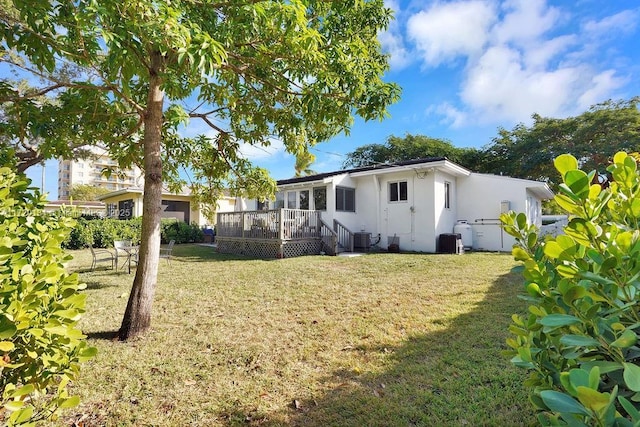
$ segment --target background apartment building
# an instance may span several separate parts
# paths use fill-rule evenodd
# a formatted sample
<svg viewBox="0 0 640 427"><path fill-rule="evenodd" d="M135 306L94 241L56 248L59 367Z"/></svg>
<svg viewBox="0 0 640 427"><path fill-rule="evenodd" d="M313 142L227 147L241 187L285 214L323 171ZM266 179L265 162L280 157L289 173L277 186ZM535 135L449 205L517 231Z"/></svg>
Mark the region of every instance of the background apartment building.
<svg viewBox="0 0 640 427"><path fill-rule="evenodd" d="M108 178L102 173L105 168L113 168L118 164L113 160L104 152L94 148L95 158L83 160L59 160L58 167L58 200L68 200L71 188L75 185L82 184L91 185L108 189L114 191L143 186L143 177L140 169L136 167L129 170L115 170Z"/></svg>

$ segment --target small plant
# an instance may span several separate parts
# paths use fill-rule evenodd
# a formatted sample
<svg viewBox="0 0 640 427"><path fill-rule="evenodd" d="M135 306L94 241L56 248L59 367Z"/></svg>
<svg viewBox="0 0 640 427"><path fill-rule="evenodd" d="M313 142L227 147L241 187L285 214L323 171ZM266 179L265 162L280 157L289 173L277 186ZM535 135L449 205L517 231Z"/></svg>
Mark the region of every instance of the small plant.
<svg viewBox="0 0 640 427"><path fill-rule="evenodd" d="M513 250L514 257L523 263L521 270L525 280L526 294L523 298L530 303L528 316L514 315L510 331L515 335L506 342L511 349L507 353L515 365L532 370L525 385L531 388L531 401L541 411L539 418L542 425L597 426L640 426L640 348L637 343L640 325L640 177L635 158L620 151L614 156L613 163L607 169L610 175L610 186L597 184L596 172L586 173L578 168L578 161L571 155L560 155L553 163L564 179L555 202L570 216L564 235L539 241L536 226L528 224L525 215L512 212L501 217L506 232L516 237L518 243Z"/></svg>
<svg viewBox="0 0 640 427"><path fill-rule="evenodd" d="M77 405L79 401L77 396L70 397L66 390L67 384L78 376L79 363L92 357L97 350L87 346L82 333L76 326L85 306L85 295L77 292L85 286L79 283L77 274L68 275L63 264L71 259L62 252L61 246L74 222L71 218L44 214L44 200L29 185L29 180L12 172L9 168L1 167L0 172L0 393L0 423L11 425L32 425L36 422L55 416L59 410Z"/></svg>

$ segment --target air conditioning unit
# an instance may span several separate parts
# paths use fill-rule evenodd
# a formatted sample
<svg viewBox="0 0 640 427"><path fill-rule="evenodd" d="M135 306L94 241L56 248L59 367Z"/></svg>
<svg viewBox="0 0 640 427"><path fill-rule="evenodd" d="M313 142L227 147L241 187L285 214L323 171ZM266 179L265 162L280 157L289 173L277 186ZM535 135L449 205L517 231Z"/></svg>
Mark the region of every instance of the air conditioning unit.
<svg viewBox="0 0 640 427"><path fill-rule="evenodd" d="M371 244L371 233L367 232L355 232L354 235L354 250L359 251L366 252L370 250Z"/></svg>

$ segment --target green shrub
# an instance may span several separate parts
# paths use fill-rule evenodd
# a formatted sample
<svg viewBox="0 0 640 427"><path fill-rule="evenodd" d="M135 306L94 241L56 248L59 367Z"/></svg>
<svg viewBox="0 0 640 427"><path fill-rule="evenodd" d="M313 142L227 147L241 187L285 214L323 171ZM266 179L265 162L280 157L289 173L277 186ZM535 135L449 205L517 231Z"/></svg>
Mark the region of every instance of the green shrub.
<svg viewBox="0 0 640 427"><path fill-rule="evenodd" d="M74 222L71 218L43 213L44 199L28 187L30 183L25 177L15 175L9 168L0 168L0 389L2 396L0 407L0 423L12 425L31 424L56 415L59 410L76 405L79 401L78 397L69 397L66 390L68 382L77 378L79 363L93 356L96 350L87 346L82 333L76 326L85 306L85 295L78 292L85 286L79 283L77 274L67 274L63 264L69 260L60 247Z"/></svg>
<svg viewBox="0 0 640 427"><path fill-rule="evenodd" d="M596 172L586 173L578 169L578 161L570 155L561 155L555 161L556 168L564 179L555 200L570 217L564 235L539 241L536 227L528 225L524 214L509 213L501 216L506 231L517 238L518 244L513 250L514 257L524 263L521 269L525 280L526 294L523 298L530 303L527 316L514 316L510 330L514 336L507 341L512 362L531 371L525 385L531 388L531 400L540 411L539 420L544 425L608 425L625 426L640 425L640 348L637 343L640 325L640 176L635 159L625 153L617 153L607 170L611 178L610 187L593 184Z"/></svg>
<svg viewBox="0 0 640 427"><path fill-rule="evenodd" d="M63 247L69 249L82 249L91 245L95 248L112 248L114 240L132 240L140 243L142 221L141 217L128 220L121 220L110 218L88 219L79 217L69 236L63 243ZM203 230L197 224L190 224L172 219L164 219L161 225L161 239L164 244L174 239L176 243L196 243L204 241Z"/></svg>
<svg viewBox="0 0 640 427"><path fill-rule="evenodd" d="M202 242L204 239L204 235L202 229L197 225L193 223L191 225L184 222L171 219L166 219L162 221L161 230L161 240L163 243L167 243L172 240L179 244L182 243L193 243Z"/></svg>
<svg viewBox="0 0 640 427"><path fill-rule="evenodd" d="M129 220L121 220L110 218L88 219L80 217L77 221L69 236L63 244L63 247L70 249L78 249L85 248L91 245L96 248L106 248L113 247L114 240L132 240L135 242L140 242L142 218L136 218Z"/></svg>

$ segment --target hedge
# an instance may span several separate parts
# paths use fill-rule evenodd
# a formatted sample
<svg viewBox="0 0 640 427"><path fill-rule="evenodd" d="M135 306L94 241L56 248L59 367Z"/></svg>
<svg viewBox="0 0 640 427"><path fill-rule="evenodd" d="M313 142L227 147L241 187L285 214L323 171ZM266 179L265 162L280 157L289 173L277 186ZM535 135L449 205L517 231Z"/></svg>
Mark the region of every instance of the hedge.
<svg viewBox="0 0 640 427"><path fill-rule="evenodd" d="M113 247L114 240L131 240L139 244L141 233L142 218L136 218L128 220L121 220L109 218L98 219L79 217L67 240L62 244L65 249L78 249L85 248L92 244L94 248L106 248ZM195 243L204 241L203 231L195 224L189 224L172 219L163 219L161 225L161 236L162 244L174 239L176 243Z"/></svg>

